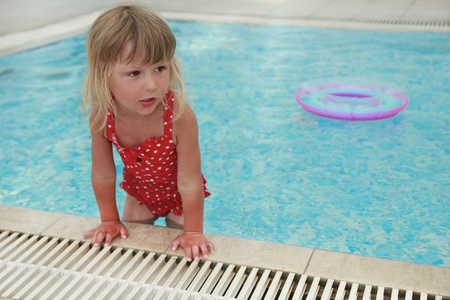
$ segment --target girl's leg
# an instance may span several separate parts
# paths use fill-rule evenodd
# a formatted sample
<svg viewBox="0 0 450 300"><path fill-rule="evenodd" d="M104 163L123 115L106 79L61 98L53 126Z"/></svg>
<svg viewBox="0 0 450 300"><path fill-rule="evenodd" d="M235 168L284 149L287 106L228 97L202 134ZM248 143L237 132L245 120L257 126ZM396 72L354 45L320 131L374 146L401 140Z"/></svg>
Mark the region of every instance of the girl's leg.
<svg viewBox="0 0 450 300"><path fill-rule="evenodd" d="M139 223L149 224L153 224L157 218L150 212L146 205L140 205L134 197L128 194L127 193L122 219L124 221Z"/></svg>
<svg viewBox="0 0 450 300"><path fill-rule="evenodd" d="M183 229L184 225L184 214L180 215L182 216L176 215L172 212L168 212L170 213L166 216L166 223L167 227L174 228Z"/></svg>

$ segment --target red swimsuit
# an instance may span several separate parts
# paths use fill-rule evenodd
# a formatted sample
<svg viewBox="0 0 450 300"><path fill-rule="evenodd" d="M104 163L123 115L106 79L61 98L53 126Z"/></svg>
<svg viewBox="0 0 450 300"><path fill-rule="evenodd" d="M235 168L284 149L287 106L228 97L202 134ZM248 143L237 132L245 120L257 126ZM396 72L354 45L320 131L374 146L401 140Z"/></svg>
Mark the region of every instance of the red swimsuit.
<svg viewBox="0 0 450 300"><path fill-rule="evenodd" d="M172 124L174 100L173 92L166 93L166 104L164 116L164 132L163 136L149 138L142 144L135 148L127 147L121 147L115 134L114 117L112 113L108 113L107 124L107 137L116 147L124 163L123 174L123 181L119 184L127 193L136 198L140 205L146 204L149 210L156 216L165 216L171 211L177 215L182 215L182 201L177 186L177 157L176 146L172 138ZM210 194L205 185L206 181L203 176L203 186L205 198Z"/></svg>

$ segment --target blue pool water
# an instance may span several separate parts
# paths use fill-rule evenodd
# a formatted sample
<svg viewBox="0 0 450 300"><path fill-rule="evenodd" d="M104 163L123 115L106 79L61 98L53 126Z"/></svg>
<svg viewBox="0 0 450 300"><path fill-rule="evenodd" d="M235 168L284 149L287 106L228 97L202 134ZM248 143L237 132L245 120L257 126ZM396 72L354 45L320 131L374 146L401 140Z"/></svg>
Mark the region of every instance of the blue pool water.
<svg viewBox="0 0 450 300"><path fill-rule="evenodd" d="M213 195L206 200L205 231L209 233L284 243L362 255L450 267L450 201L449 124L450 40L446 34L372 32L312 29L296 27L170 22L179 42L179 53L185 62L185 77L188 90L194 102L200 128L203 172ZM85 70L84 35L41 48L0 58L0 145L0 204L99 217L90 184L90 142L87 123L78 117L77 108L80 101L80 87ZM307 113L295 102L294 93L306 80L337 76L348 76L393 82L405 89L410 99L409 107L394 118L372 122L346 122L321 118ZM119 209L123 207L124 193L119 191Z"/></svg>

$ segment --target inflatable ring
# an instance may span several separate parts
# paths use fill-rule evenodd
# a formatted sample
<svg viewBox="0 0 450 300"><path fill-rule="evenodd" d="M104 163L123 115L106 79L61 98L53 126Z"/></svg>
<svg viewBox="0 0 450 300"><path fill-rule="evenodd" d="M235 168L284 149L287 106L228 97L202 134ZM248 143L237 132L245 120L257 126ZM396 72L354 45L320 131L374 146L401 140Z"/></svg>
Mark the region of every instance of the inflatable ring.
<svg viewBox="0 0 450 300"><path fill-rule="evenodd" d="M366 121L386 119L395 116L407 107L409 100L404 90L394 84L380 81L366 80L351 78L330 78L328 79L311 80L304 83L301 88L295 94L296 99L302 108L308 112L319 116L333 119L351 121Z"/></svg>

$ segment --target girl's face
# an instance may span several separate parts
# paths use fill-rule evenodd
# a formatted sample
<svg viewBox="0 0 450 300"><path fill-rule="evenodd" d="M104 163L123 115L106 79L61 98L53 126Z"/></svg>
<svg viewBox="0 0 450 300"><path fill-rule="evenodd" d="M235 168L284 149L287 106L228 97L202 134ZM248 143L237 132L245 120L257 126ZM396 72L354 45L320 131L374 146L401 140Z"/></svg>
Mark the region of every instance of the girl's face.
<svg viewBox="0 0 450 300"><path fill-rule="evenodd" d="M153 113L160 104L165 102L165 96L168 90L170 79L170 63L165 61L152 65L144 65L138 62L144 61L143 56L133 62L126 62L126 57L131 47L126 47L124 52L120 58L114 64L112 73L108 81L109 87L115 99L118 111L147 115Z"/></svg>

